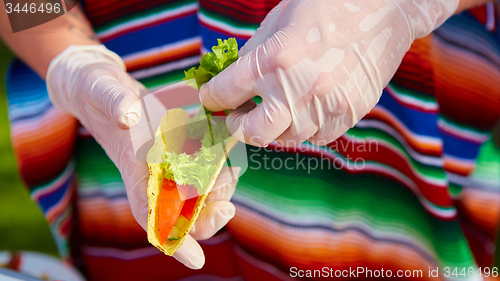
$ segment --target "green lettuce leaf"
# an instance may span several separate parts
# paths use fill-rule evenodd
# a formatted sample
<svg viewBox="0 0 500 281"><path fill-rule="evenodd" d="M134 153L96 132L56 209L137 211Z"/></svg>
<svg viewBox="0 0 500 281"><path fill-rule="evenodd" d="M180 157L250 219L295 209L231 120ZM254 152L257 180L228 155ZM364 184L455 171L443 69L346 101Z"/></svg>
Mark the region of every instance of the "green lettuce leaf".
<svg viewBox="0 0 500 281"><path fill-rule="evenodd" d="M226 40L218 39L218 45L213 47L212 48L213 53L208 53L203 56L200 61L200 65L197 67L193 67L187 71L185 71L185 76L184 80L191 86L198 89L203 85L238 59L238 46L235 38L230 38ZM195 83L190 80L195 78Z"/></svg>
<svg viewBox="0 0 500 281"><path fill-rule="evenodd" d="M167 152L166 156L168 164L167 170L170 172L165 175L169 179L173 180L179 185L192 185L196 187L200 195L205 193L211 177L216 171L217 160L222 156L222 150L202 147L195 157L188 155L185 153L179 154Z"/></svg>

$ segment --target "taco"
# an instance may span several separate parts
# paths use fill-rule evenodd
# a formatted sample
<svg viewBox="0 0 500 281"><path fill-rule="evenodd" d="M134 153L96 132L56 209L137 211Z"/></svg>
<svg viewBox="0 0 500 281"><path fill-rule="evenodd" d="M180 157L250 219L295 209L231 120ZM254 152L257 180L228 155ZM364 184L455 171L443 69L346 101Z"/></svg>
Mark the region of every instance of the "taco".
<svg viewBox="0 0 500 281"><path fill-rule="evenodd" d="M224 165L230 150L238 142L228 131L223 119L200 105L200 111L191 119L187 112L179 108L169 110L163 117L160 125L156 133L155 143L148 153L147 158L150 174L148 185L148 199L149 211L147 229L148 241L167 255L173 255L181 245L194 224L217 177ZM213 52L205 54L201 59L199 68L194 67L185 72L187 84L197 89L231 64L238 59L238 51L237 42L233 37L226 40L218 40L218 45L212 48Z"/></svg>
<svg viewBox="0 0 500 281"><path fill-rule="evenodd" d="M204 204L209 192L211 191L232 147L237 143L236 139L230 135L223 121L215 118L199 119L200 115L190 118L184 109L176 108L168 111L163 117L157 132L154 144L147 156L150 175L148 186L148 199L149 211L147 229L148 241L167 255L173 255L182 244L186 236L194 224Z"/></svg>

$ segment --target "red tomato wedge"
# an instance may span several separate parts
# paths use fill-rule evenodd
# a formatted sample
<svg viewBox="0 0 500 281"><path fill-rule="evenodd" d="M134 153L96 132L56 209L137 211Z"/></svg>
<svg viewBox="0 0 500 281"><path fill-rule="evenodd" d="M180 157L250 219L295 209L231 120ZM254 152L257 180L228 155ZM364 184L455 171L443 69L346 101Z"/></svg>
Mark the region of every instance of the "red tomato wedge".
<svg viewBox="0 0 500 281"><path fill-rule="evenodd" d="M225 111L216 111L218 112L214 112L213 111L212 116L225 117L227 116Z"/></svg>
<svg viewBox="0 0 500 281"><path fill-rule="evenodd" d="M159 200L159 221L160 243L164 243L168 237L179 216L189 190L189 186L177 186L175 182L171 180L164 179L163 181L162 188Z"/></svg>
<svg viewBox="0 0 500 281"><path fill-rule="evenodd" d="M197 190L196 187L191 187L188 194L187 198L190 198L185 201L183 208L182 206L181 214L188 220L191 221L194 214L196 204L199 198L199 195Z"/></svg>

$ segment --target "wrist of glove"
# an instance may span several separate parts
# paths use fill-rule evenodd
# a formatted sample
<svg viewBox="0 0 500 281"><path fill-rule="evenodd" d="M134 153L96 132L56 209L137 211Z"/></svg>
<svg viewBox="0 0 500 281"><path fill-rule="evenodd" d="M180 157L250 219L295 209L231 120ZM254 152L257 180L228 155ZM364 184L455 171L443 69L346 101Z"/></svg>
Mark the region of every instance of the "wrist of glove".
<svg viewBox="0 0 500 281"><path fill-rule="evenodd" d="M455 12L460 0L398 0L374 1L352 0L343 1L333 0L284 0L268 14L258 30L240 51L241 58L200 88L200 96L204 105L211 110L235 109L228 115L227 124L232 132L243 132L235 135L242 141L259 146L265 146L274 140L285 146L295 146L306 140L318 145L324 145L336 139L353 126L376 105L384 88L392 78L413 41L430 33ZM257 95L263 98L258 107L250 99Z"/></svg>

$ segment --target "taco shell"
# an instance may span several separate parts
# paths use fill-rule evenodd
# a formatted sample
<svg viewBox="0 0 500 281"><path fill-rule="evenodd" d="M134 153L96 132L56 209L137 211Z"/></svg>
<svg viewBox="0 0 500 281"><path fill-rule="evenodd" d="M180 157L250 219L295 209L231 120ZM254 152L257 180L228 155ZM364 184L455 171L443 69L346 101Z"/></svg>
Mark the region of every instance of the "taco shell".
<svg viewBox="0 0 500 281"><path fill-rule="evenodd" d="M182 227L179 232L179 240L167 240L161 245L160 240L158 217L158 210L160 206L158 202L164 178L164 171L160 166L161 163L165 163L165 156L166 152L174 152L178 153L182 152L183 145L188 138L188 125L190 121L189 116L185 110L178 108L168 110L168 111L163 117L160 125L156 133L155 142L147 154L147 158L150 175L147 188L149 212L147 226L147 231L148 241L160 250L167 255L172 256L183 243L187 235L196 221L205 203L205 201L226 161L226 156L238 141L233 137L226 143L225 151L222 157L218 161L216 167L216 171L210 178L206 194L200 195L195 207L191 221Z"/></svg>

